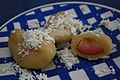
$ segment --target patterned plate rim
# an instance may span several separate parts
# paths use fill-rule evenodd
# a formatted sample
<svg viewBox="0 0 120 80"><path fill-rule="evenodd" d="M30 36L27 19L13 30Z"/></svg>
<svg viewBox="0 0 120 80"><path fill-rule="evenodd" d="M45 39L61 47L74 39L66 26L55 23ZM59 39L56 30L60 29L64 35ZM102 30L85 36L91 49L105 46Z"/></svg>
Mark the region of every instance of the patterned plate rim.
<svg viewBox="0 0 120 80"><path fill-rule="evenodd" d="M40 6L33 8L23 12L12 18L6 22L0 27L0 32L5 26L6 25L13 20L22 15L33 10L38 9L44 7L46 7L54 5L68 4L79 4L92 5L105 8L115 11L119 13L120 13L120 10L112 7L101 4L89 2L84 2L76 1L68 2L70 1L66 2L62 2L52 3Z"/></svg>

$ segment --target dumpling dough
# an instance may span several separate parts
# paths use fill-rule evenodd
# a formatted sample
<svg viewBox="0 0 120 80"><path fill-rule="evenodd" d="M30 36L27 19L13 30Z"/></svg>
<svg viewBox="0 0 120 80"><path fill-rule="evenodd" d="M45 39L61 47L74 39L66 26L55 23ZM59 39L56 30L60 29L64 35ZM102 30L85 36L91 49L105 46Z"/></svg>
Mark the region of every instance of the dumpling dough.
<svg viewBox="0 0 120 80"><path fill-rule="evenodd" d="M112 42L111 38L104 34L97 33L91 32L84 32L80 34L75 36L74 36L71 42L71 47L75 54L76 54L81 57L89 59L95 59L102 58L104 56L108 55L110 52L113 46L112 47Z"/></svg>
<svg viewBox="0 0 120 80"><path fill-rule="evenodd" d="M72 38L72 33L69 31L71 30L65 29L64 30L60 29L56 28L56 29L52 31L49 35L55 39L55 43L59 45L60 44L66 43L67 42L71 40Z"/></svg>
<svg viewBox="0 0 120 80"><path fill-rule="evenodd" d="M20 65L25 68L36 69L40 69L46 67L49 63L54 57L56 53L56 48L54 44L55 43L49 42L46 40L45 39L42 43L41 41L40 48L39 47L35 49L36 48L26 48L22 45L24 41L23 34L24 33L26 32L23 30L16 30L12 32L9 39L8 43L8 47L9 47L12 53L12 55L16 62Z"/></svg>
<svg viewBox="0 0 120 80"><path fill-rule="evenodd" d="M55 40L56 44L61 44L67 42L71 40L73 35L75 34L77 33L75 33L77 28L81 28L82 27L80 23L75 19L74 20L71 16L67 15L64 11L60 11L62 12L59 12L51 16L50 17L46 24L46 28L48 31L51 37L52 36Z"/></svg>

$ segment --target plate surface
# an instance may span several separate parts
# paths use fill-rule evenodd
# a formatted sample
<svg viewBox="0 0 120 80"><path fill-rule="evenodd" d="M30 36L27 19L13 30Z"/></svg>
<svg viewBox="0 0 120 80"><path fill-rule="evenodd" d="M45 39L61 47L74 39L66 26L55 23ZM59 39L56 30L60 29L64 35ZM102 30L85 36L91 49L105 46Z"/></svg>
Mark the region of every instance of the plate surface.
<svg viewBox="0 0 120 80"><path fill-rule="evenodd" d="M87 3L80 3L76 2L78 3L67 3L53 4L45 6L35 8L25 12L15 17L0 27L0 80L17 80L18 78L13 71L5 71L3 74L2 70L9 65L12 61L13 63L13 58L11 57L10 52L8 48L8 42L9 36L12 30L17 29L32 29L40 27L43 27L45 22L48 20L49 16L56 13L60 11L68 11L72 17L78 19L82 21L84 25L92 25L94 30L95 29L98 28L102 30L103 32L111 37L113 41L113 43L117 45L116 50L115 50L110 54L108 59L104 60L89 61L82 58L79 58L80 62L79 64L74 65L72 69L68 70L63 63L60 62L59 59L54 59L52 63L51 63L49 67L43 70L40 70L40 72L43 72L47 74L50 79L48 80L98 80L120 80L120 29L120 25L119 25L120 21L119 19L120 17L120 11L119 11L115 9L104 6L99 5L95 4ZM100 22L103 19L108 19L114 24L115 28L111 30L108 29L102 26L98 26ZM100 76L95 75L95 70L103 69L103 68L108 71L106 72L105 72ZM112 74L111 71L111 66L114 67L115 73L116 74ZM119 40L118 38L119 36Z"/></svg>

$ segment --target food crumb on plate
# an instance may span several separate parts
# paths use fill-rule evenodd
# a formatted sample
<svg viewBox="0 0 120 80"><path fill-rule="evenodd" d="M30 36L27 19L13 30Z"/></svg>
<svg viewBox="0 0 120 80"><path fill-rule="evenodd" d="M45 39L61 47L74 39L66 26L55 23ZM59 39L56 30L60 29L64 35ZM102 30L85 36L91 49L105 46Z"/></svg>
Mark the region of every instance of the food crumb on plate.
<svg viewBox="0 0 120 80"><path fill-rule="evenodd" d="M117 30L115 29L120 29L120 21L116 19L116 20L109 21L111 20L107 19L105 20L100 21L100 22L99 26L103 26L108 29L112 31Z"/></svg>
<svg viewBox="0 0 120 80"><path fill-rule="evenodd" d="M110 20L108 19L106 20L102 20L99 25L100 26L105 26L105 27L109 25L110 24Z"/></svg>
<svg viewBox="0 0 120 80"><path fill-rule="evenodd" d="M16 74L19 73L19 80L37 80L35 79L40 80L48 80L48 78L46 74L42 73L38 74L34 71L33 72L30 70L24 69L20 67L17 63L13 63L12 66L9 66L13 68Z"/></svg>
<svg viewBox="0 0 120 80"><path fill-rule="evenodd" d="M79 64L79 60L78 59L73 53L70 49L66 48L62 49L64 50L57 51L58 58L59 56L61 61L61 62L65 63L66 67L69 69L71 69L73 65L77 64L78 62Z"/></svg>
<svg viewBox="0 0 120 80"><path fill-rule="evenodd" d="M94 73L98 76L102 75L108 71L105 69L101 69L103 70L95 70L95 72ZM117 73L116 72L113 66L108 67L110 68L111 75L112 73L113 75Z"/></svg>

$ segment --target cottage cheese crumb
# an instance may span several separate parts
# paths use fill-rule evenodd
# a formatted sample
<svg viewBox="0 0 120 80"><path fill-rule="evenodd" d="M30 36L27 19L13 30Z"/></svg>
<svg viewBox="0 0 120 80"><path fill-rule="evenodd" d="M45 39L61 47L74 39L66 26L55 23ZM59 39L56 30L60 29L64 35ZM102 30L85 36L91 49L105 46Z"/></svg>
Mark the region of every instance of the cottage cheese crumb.
<svg viewBox="0 0 120 80"><path fill-rule="evenodd" d="M33 72L35 75L37 79L38 80L48 80L48 78L46 74L42 73L38 74L35 72Z"/></svg>
<svg viewBox="0 0 120 80"><path fill-rule="evenodd" d="M51 16L48 24L46 24L46 26L52 28L52 29L56 28L63 29L67 29L71 30L71 32L75 35L76 35L76 31L77 29L81 29L83 26L82 22L78 20L74 19L65 13L64 14L60 14L56 16ZM57 12L57 14L58 14L58 13Z"/></svg>
<svg viewBox="0 0 120 80"><path fill-rule="evenodd" d="M40 48L43 41L44 43L45 40L49 42L55 43L54 39L51 37L46 33L42 31L37 29L38 30L29 30L23 33L24 42L23 42L22 46L25 48L31 49L36 48Z"/></svg>
<svg viewBox="0 0 120 80"><path fill-rule="evenodd" d="M19 75L19 80L35 80L35 77L36 76L32 75L32 73L25 69L24 68L22 74Z"/></svg>
<svg viewBox="0 0 120 80"><path fill-rule="evenodd" d="M14 70L16 74L19 73L19 80L48 80L48 78L46 74L42 73L38 74L33 71L33 73L30 71L26 69L22 69L17 63L13 63L11 67L15 69Z"/></svg>
<svg viewBox="0 0 120 80"><path fill-rule="evenodd" d="M22 44L18 43L18 55L21 55L22 57L23 58L28 55L30 54L30 50L28 49L32 49L37 50L42 47L42 42L46 41L46 42L50 43L48 42L55 43L55 40L46 33L38 29L34 29L36 30L28 30L22 34L24 40Z"/></svg>
<svg viewBox="0 0 120 80"><path fill-rule="evenodd" d="M79 61L77 57L76 58L72 51L67 48L62 49L64 50L57 51L58 58L59 56L61 61L61 62L65 63L66 67L69 69L71 69L73 65L79 63Z"/></svg>

